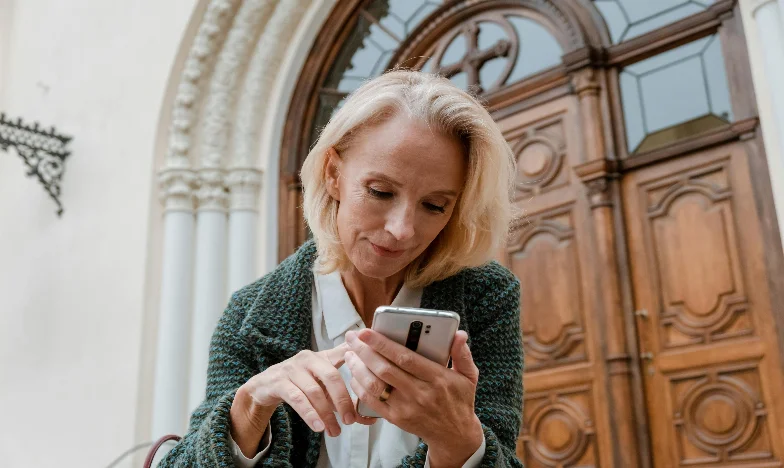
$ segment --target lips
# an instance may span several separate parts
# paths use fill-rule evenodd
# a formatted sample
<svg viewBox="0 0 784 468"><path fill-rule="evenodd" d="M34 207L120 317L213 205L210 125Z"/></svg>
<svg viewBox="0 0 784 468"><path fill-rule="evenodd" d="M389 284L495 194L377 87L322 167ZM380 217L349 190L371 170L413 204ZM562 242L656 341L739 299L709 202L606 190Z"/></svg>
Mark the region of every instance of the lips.
<svg viewBox="0 0 784 468"><path fill-rule="evenodd" d="M394 258L398 257L403 254L404 250L394 250L385 248L377 245L371 242L371 247L372 245L374 251L377 255L389 258Z"/></svg>

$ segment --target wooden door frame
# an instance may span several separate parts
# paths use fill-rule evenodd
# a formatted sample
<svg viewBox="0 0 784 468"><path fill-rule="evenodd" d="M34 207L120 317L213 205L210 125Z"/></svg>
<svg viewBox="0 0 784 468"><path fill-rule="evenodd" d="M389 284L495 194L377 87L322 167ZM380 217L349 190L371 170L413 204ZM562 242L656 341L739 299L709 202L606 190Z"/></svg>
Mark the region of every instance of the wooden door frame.
<svg viewBox="0 0 784 468"><path fill-rule="evenodd" d="M731 88L741 88L741 93L732 93L733 109L743 119L758 116L748 68L748 59L737 0L719 0L703 12L616 45L609 45L606 28L590 0L556 4L551 0L497 0L480 4L485 9L514 6L536 9L537 13L563 28L560 41L569 45L561 64L491 94L482 96L490 110L499 115L518 111L553 99L570 86L571 75L583 68L607 69L607 82L602 84L602 90L607 97L602 103L604 116L609 116L605 131L608 160L625 160L629 158L625 143L625 129L619 93L617 68L714 33L722 26L735 31L734 37L742 39L738 43L722 39L722 48L733 51L737 59L727 67ZM318 89L329 71L327 64L332 63L358 17L357 11L369 0L344 0L338 2L316 38L295 87L283 131L279 170L279 260L285 259L306 239L307 233L301 210L301 186L299 171L308 152L310 130L316 111ZM427 37L435 26L429 23L416 28L401 48L413 52L427 45ZM447 1L434 15L444 21L452 15L472 13L472 8L463 8L460 0ZM658 149L655 155L645 155L648 159L658 157ZM633 159L643 159L638 154Z"/></svg>
<svg viewBox="0 0 784 468"><path fill-rule="evenodd" d="M771 303L784 305L784 256L764 147L761 137L745 39L737 0L719 0L701 13L616 45L608 45L606 26L596 23L596 12L590 0L578 0L547 11L553 16L561 16L555 23L571 27L573 48L565 53L561 64L493 93L483 97L492 115L497 118L545 103L567 94L577 94L574 78L590 70L598 77L600 112L604 142L604 159L589 162L575 169L587 186L590 194L608 197L613 204L613 223L621 301L632 369L639 369L639 355L630 340L636 340L633 298L625 231L618 180L624 173L697 150L741 139L748 146L756 206L763 221L762 228ZM732 61L725 60L735 122L714 130L643 154L628 155L619 84L619 68L716 32L720 34L724 56L732 55ZM284 128L280 159L279 188L279 260L286 258L306 239L307 231L302 212L302 197L299 171L308 152L310 129L316 112L319 88L358 16L356 11L368 0L344 0L337 3L314 43L297 82ZM643 383L638 372L634 379L639 390L634 394L634 408L640 441L650 440L646 425L647 413ZM512 5L537 8L540 13L554 4L547 0L499 0L481 3L486 9ZM780 362L784 363L784 310L773 307L777 328ZM446 3L435 15L443 20L460 12L460 1L454 0ZM412 33L411 38L428 36L434 26L422 25ZM405 41L401 50L417 51L417 39ZM642 445L641 466L648 466L649 448Z"/></svg>

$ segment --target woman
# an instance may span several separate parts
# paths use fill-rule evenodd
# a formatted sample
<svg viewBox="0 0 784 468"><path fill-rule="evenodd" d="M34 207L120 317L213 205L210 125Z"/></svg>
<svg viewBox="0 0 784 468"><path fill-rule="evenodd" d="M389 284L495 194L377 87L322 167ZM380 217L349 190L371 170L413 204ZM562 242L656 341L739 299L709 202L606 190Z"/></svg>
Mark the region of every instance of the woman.
<svg viewBox="0 0 784 468"><path fill-rule="evenodd" d="M510 149L489 114L477 101L442 77L409 71L392 71L369 82L354 92L334 115L306 159L302 171L305 214L314 237L267 276L234 294L212 337L205 402L193 413L188 434L163 460L161 466L229 466L358 467L429 466L433 468L522 466L514 455L522 404L522 352L519 322L519 283L509 271L489 260L505 239L511 211L509 193L515 171ZM457 311L462 320L451 350L452 366L445 369L368 329L377 306L390 305ZM384 417L378 420L362 417L355 412L356 397Z"/></svg>

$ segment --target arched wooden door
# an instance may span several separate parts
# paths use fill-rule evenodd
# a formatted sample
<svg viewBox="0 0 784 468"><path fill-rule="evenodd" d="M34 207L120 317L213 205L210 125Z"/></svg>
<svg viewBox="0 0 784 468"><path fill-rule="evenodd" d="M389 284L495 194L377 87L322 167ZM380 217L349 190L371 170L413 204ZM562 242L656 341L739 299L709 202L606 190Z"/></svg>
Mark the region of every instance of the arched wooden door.
<svg viewBox="0 0 784 468"><path fill-rule="evenodd" d="M512 227L508 245L497 257L521 280L522 325L526 367L524 421L518 441L518 454L528 467L677 467L780 466L784 456L784 402L777 398L782 392L782 300L782 257L739 17L734 1L532 0L442 1L422 0L352 0L339 3L319 36L299 82L286 128L281 167L281 258L289 254L306 238L297 173L312 141L345 95L365 80L397 64L440 73L483 97L519 159L515 203L522 212Z"/></svg>

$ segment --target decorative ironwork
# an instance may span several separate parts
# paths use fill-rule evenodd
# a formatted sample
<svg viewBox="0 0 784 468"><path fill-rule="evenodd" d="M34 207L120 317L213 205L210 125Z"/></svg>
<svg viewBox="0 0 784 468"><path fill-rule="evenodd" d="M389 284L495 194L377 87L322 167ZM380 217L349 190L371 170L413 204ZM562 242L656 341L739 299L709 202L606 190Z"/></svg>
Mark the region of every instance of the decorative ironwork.
<svg viewBox="0 0 784 468"><path fill-rule="evenodd" d="M39 127L39 123L35 122L33 126L25 125L20 117L15 121L7 120L5 114L0 114L0 149L6 151L13 147L28 167L27 177L36 177L50 196L58 206L57 215L61 216L64 210L60 198L60 183L64 170L65 160L71 153L66 150L66 145L73 138L57 133L53 126L48 130Z"/></svg>

